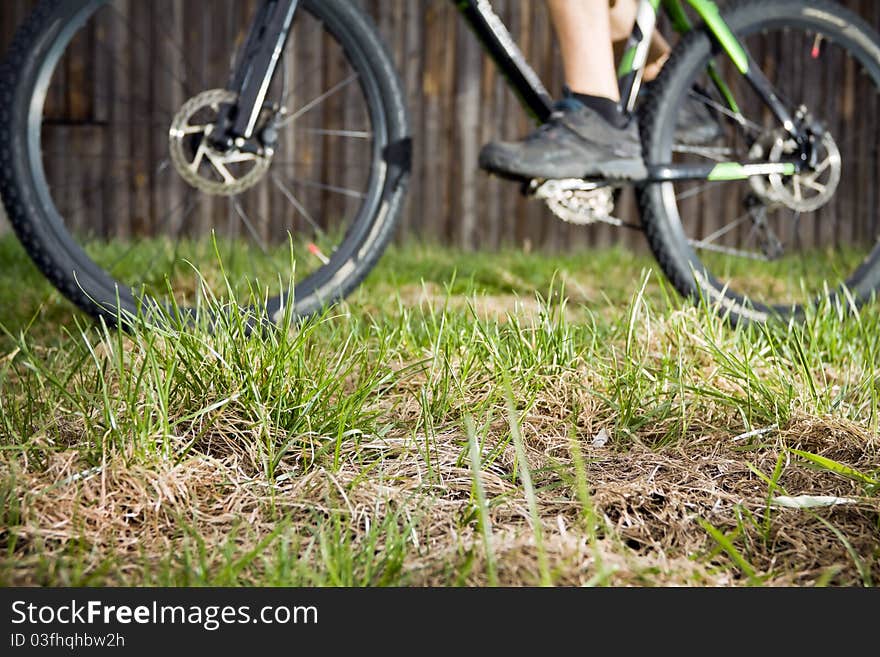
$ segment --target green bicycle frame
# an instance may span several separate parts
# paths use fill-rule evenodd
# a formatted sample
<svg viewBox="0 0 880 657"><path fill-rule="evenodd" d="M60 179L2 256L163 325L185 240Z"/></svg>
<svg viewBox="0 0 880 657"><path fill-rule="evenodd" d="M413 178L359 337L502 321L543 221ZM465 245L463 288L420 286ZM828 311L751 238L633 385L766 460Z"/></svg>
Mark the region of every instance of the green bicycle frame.
<svg viewBox="0 0 880 657"><path fill-rule="evenodd" d="M622 109L630 114L634 111L659 13L662 9L670 18L676 31L685 33L694 29L682 4L686 1L703 21L718 50L731 59L738 73L744 76L794 139L807 153L809 142L808 137L778 97L773 87L723 19L715 2L711 0L641 0L633 30L628 40L618 70ZM501 20L492 8L490 0L451 0L494 61L529 113L539 122L547 122L553 111L553 99L526 60ZM791 176L800 171L805 160L801 158L779 163L726 162L703 165L649 164L649 182L690 180L730 181L769 175ZM731 90L724 80L713 59L708 65L708 74L726 106L718 105L726 116L744 126L748 123L743 116Z"/></svg>
<svg viewBox="0 0 880 657"><path fill-rule="evenodd" d="M680 33L688 33L693 27L682 5L682 0L641 0L633 32L627 42L618 70L622 106L629 114L633 111L641 86L651 41L656 28L658 12L663 9L669 17L675 30ZM781 102L769 81L754 63L748 52L724 21L716 3L711 0L685 0L702 19L710 35L720 50L728 56L738 71L748 80L791 136L801 144L806 135L800 134L791 113ZM704 167L695 166L683 167L670 166L652 167L650 179L654 181L697 179L716 181L742 180L757 175L793 175L798 172L801 163L793 161L773 164L726 162ZM727 114L734 120L744 125L746 121L729 87L722 78L713 59L708 66L708 74L727 106Z"/></svg>
<svg viewBox="0 0 880 657"><path fill-rule="evenodd" d="M676 31L682 34L694 29L681 4L681 0L641 0L633 32L629 39L619 66L620 90L628 111L633 110L640 86L651 42L656 26L657 15L661 4L669 16ZM716 41L732 60L737 68L743 75L747 75L750 68L749 58L747 52L723 20L716 4L711 0L687 0L703 20ZM729 89L721 92L729 102L733 100ZM726 87L719 76L715 83Z"/></svg>

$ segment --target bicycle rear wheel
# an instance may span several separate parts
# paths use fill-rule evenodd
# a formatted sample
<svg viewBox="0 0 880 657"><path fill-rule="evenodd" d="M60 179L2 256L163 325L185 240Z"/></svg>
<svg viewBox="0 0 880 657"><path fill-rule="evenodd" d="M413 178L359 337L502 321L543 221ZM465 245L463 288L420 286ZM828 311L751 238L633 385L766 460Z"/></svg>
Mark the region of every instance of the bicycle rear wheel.
<svg viewBox="0 0 880 657"><path fill-rule="evenodd" d="M715 180L645 185L638 195L648 240L664 272L684 296L709 300L733 321L765 321L772 317L801 317L807 307L850 294L859 304L872 298L880 282L878 207L880 180L880 125L876 120L880 90L880 38L864 21L837 4L820 0L808 3L792 0L751 0L735 4L724 17L793 115L802 107L826 132L817 142L817 165L793 177L769 176L733 181L720 174ZM660 76L642 118L642 134L648 162L702 165L724 162L780 162L794 149L782 127L736 67L714 48L707 33L699 28L684 38ZM712 143L695 146L681 143L676 134L687 95L711 108L724 128L724 135ZM708 72L712 60L742 115L737 115Z"/></svg>
<svg viewBox="0 0 880 657"><path fill-rule="evenodd" d="M340 0L303 0L252 142L227 154L214 151L206 139L221 105L235 99L224 89L257 2L252 0L44 0L19 31L0 72L0 143L6 144L0 184L12 226L37 265L58 289L85 311L114 323L148 303L194 311L195 300L206 293L219 299L254 300L273 318L288 304L300 316L312 314L350 293L372 268L391 237L404 196L409 169L408 126L400 82L372 22L351 3ZM288 289L292 263L295 268L295 290Z"/></svg>

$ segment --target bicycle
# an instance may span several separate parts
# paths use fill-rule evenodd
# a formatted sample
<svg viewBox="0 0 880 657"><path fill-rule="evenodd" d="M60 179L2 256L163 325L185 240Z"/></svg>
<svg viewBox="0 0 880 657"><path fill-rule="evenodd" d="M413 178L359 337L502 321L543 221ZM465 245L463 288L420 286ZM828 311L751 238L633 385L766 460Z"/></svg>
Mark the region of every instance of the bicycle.
<svg viewBox="0 0 880 657"><path fill-rule="evenodd" d="M135 0L43 0L19 31L0 69L0 191L16 234L38 267L67 298L90 314L116 324L146 306L181 306L188 312L197 287L242 298L238 279L281 284L282 290L260 308L273 320L287 307L306 317L348 296L371 271L394 233L411 169L412 137L401 83L374 23L346 0L260 0L254 13L249 2L139 2ZM624 225L612 215L617 192L625 183L635 185L643 230L662 271L685 298L710 300L732 323L794 317L826 298L866 302L880 285L875 188L880 181L876 116L880 71L880 38L860 17L827 0L743 0L722 12L709 0L643 0L619 70L624 109L639 116L648 178L635 181L585 180L520 181L525 192L546 203L562 220L582 224L600 221ZM553 99L487 0L452 0L529 112L540 123L553 113ZM686 145L676 139L686 96L706 104L718 119L723 135L710 144ZM682 36L650 93L643 93L642 73L661 9ZM298 281L291 291L278 276L293 260ZM836 96L804 84L808 79L835 82ZM223 262L218 274L206 263Z"/></svg>

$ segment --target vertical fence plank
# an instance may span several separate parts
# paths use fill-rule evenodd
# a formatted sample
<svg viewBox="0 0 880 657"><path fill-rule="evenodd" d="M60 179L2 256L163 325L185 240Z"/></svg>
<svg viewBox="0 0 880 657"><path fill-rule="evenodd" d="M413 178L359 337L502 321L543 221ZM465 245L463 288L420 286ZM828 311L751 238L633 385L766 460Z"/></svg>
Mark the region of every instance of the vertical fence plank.
<svg viewBox="0 0 880 657"><path fill-rule="evenodd" d="M422 52L424 42L425 2L405 2L404 24L401 28L405 35L404 42L404 58L398 65L403 67L404 83L406 87L413 141L414 171L411 178L407 204L399 233L401 237L413 236L417 239L423 236L425 208L423 201L424 179L420 173L420 163L424 156L424 139L425 133L422 86L424 71L424 59Z"/></svg>
<svg viewBox="0 0 880 657"><path fill-rule="evenodd" d="M456 195L453 191L452 198L458 200L453 207L453 216L457 216L457 243L460 247L471 250L476 248L478 244L477 187L477 176L472 173L478 160L480 111L481 69L473 63L479 61L480 49L478 42L468 30L462 28L458 30L456 41L457 60L456 65L457 84L455 110L457 117L457 160L461 164L452 170L454 182L460 193Z"/></svg>

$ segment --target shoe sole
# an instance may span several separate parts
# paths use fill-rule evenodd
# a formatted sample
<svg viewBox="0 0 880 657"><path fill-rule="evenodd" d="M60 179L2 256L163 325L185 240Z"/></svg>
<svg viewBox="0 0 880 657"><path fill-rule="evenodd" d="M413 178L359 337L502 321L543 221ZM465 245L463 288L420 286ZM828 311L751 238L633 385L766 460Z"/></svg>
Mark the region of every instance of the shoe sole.
<svg viewBox="0 0 880 657"><path fill-rule="evenodd" d="M580 177L589 179L594 178L617 181L640 181L648 179L648 171L643 161L626 160L614 160L603 162L596 168L596 172L585 175Z"/></svg>
<svg viewBox="0 0 880 657"><path fill-rule="evenodd" d="M536 175L522 170L518 171L511 167L506 167L488 162L481 162L480 166L488 172L506 179L518 181L572 179L621 181L636 182L646 180L648 176L648 169L641 160L624 159L626 160L609 160L601 163L594 168L585 172L573 170L547 168L542 171L541 175Z"/></svg>

